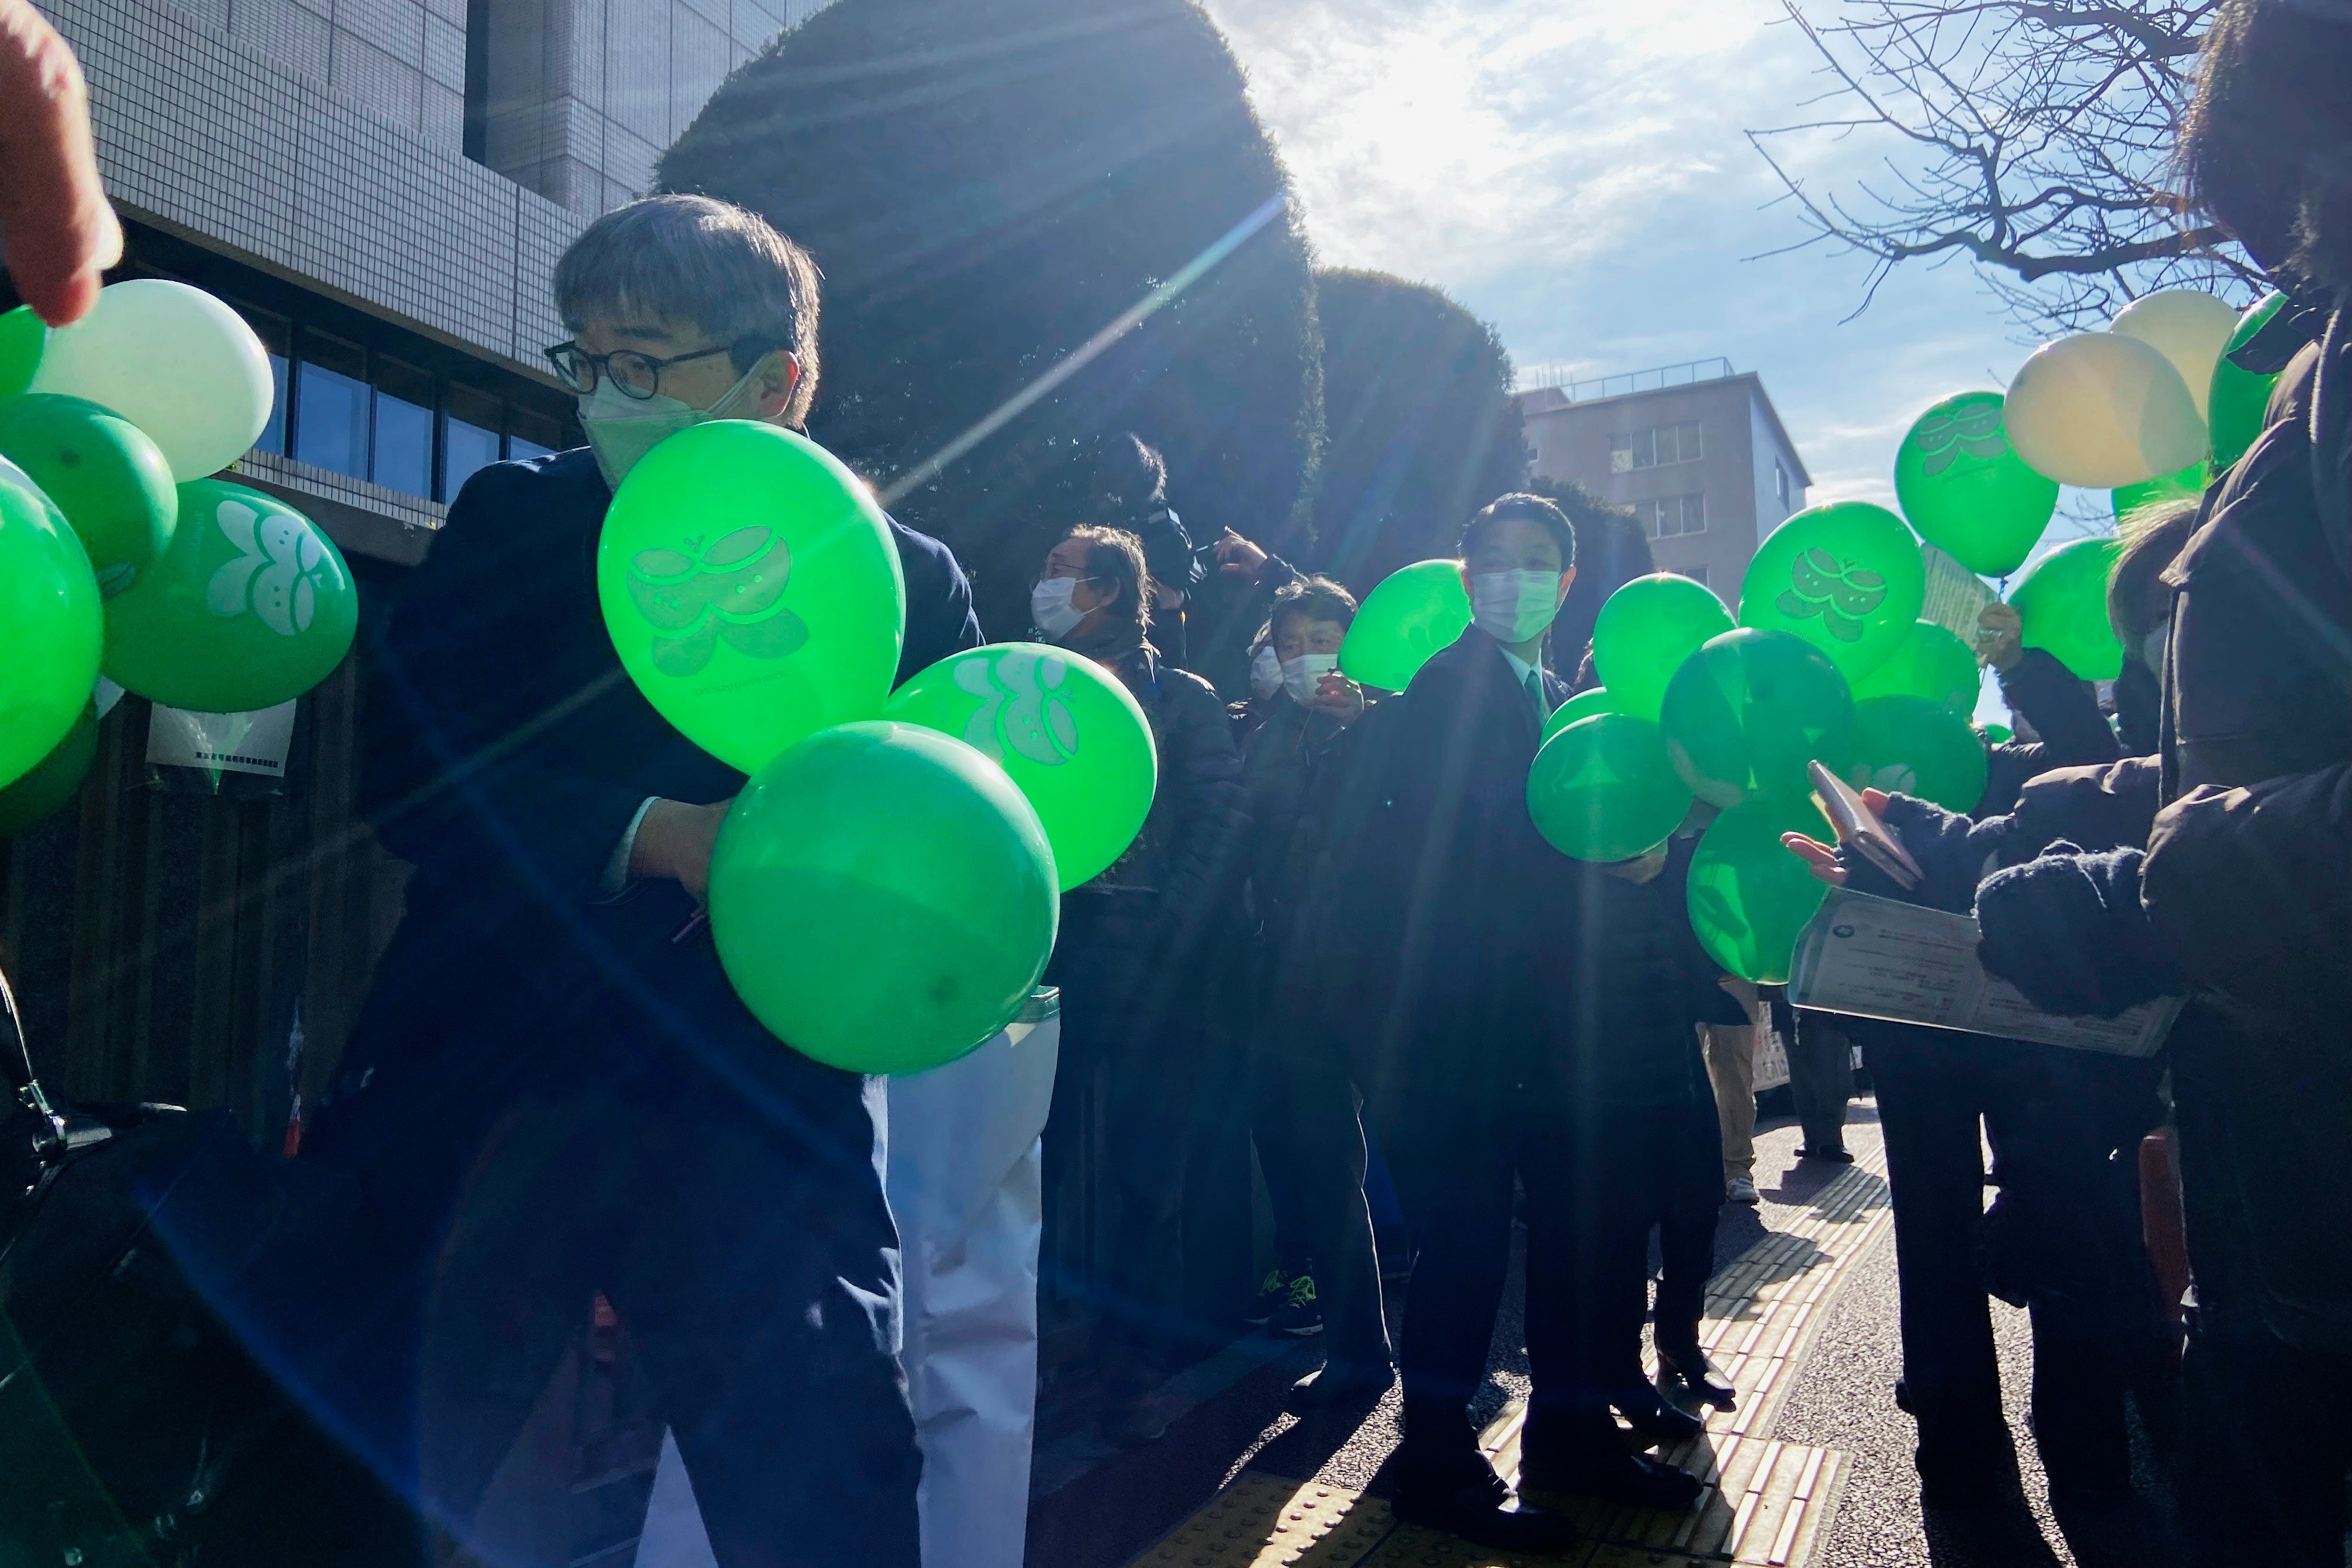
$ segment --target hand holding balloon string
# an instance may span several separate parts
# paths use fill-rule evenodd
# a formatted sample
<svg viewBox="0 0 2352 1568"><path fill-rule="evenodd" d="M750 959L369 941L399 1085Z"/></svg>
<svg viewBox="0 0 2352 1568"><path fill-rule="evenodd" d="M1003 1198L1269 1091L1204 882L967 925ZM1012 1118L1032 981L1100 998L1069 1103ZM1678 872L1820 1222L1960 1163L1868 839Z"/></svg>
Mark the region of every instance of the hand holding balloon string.
<svg viewBox="0 0 2352 1568"><path fill-rule="evenodd" d="M731 799L701 805L659 798L647 807L631 848L628 873L631 879L668 879L676 881L700 905L707 898L711 858L720 828L733 803Z"/></svg>
<svg viewBox="0 0 2352 1568"><path fill-rule="evenodd" d="M1979 614L1976 641L1978 653L1985 663L1999 673L2012 670L2023 658L2021 614L2011 604L1997 601L1986 605Z"/></svg>

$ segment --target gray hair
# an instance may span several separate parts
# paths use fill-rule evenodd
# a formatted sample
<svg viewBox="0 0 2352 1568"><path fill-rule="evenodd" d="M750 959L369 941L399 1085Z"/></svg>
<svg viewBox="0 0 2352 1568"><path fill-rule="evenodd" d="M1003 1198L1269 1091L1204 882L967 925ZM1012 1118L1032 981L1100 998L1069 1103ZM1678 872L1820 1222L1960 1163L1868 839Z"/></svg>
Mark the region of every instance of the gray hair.
<svg viewBox="0 0 2352 1568"><path fill-rule="evenodd" d="M796 428L803 423L815 395L818 378L819 271L807 253L754 212L705 195L672 194L651 196L616 208L591 223L568 247L555 268L551 289L565 329L576 332L595 317L668 316L691 320L719 342L750 348L732 356L740 374L771 349L782 348L797 361L802 374L782 421Z"/></svg>

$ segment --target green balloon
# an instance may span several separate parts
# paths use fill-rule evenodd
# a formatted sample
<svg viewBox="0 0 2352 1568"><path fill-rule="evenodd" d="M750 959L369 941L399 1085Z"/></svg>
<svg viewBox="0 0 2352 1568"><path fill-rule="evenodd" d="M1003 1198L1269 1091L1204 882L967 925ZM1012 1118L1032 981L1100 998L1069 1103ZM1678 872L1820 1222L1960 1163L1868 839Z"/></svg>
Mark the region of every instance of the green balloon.
<svg viewBox="0 0 2352 1568"><path fill-rule="evenodd" d="M12 784L0 790L0 839L12 836L56 813L76 797L96 753L98 717L94 703L89 703L62 741L43 760Z"/></svg>
<svg viewBox="0 0 2352 1568"><path fill-rule="evenodd" d="M276 706L310 689L335 669L351 648L358 620L358 594L352 575L335 543L310 521L275 497L228 481L199 479L178 487L178 523L168 549L106 605L105 674L126 689L160 704L206 712L248 711Z"/></svg>
<svg viewBox="0 0 2352 1568"><path fill-rule="evenodd" d="M1752 557L1743 583L1739 617L1742 626L1791 633L1818 647L1850 680L1868 673L1887 658L1909 634L1925 600L1925 566L1917 543L1901 520L1879 506L1844 501L1800 512L1773 531Z"/></svg>
<svg viewBox="0 0 2352 1568"><path fill-rule="evenodd" d="M19 306L0 315L0 398L25 393L38 368L49 329L28 306Z"/></svg>
<svg viewBox="0 0 2352 1568"><path fill-rule="evenodd" d="M965 743L916 725L868 721L833 727L805 739L757 770L728 814L711 858L708 909L719 958L740 999L765 1027L793 1049L832 1067L861 1073L910 1073L950 1061L986 1041L1017 1015L1043 970L1056 933L1059 909L1053 854L1038 816L1003 771Z"/></svg>
<svg viewBox="0 0 2352 1568"><path fill-rule="evenodd" d="M1591 642L1595 670L1606 688L1616 694L1612 705L1620 712L1654 723L1668 683L1685 659L1710 638L1733 629L1736 623L1723 603L1708 589L1689 577L1662 573L1632 579L1612 594L1598 614Z"/></svg>
<svg viewBox="0 0 2352 1568"><path fill-rule="evenodd" d="M1951 395L1932 405L1912 425L1897 452L1894 481L1902 512L1922 538L1948 552L1975 573L2004 576L2024 561L2050 522L2059 497L2059 483L2030 468L2012 448L2003 423L2004 395L1999 392L1976 391Z"/></svg>
<svg viewBox="0 0 2352 1568"><path fill-rule="evenodd" d="M0 785L10 784L40 764L63 741L89 700L104 633L98 590L86 553L73 531L22 471L0 458Z"/></svg>
<svg viewBox="0 0 2352 1568"><path fill-rule="evenodd" d="M688 739L736 769L751 773L814 731L877 714L894 679L905 624L904 578L881 511L866 487L832 455L805 437L762 422L730 420L698 425L663 440L627 474L608 511L598 544L596 575L604 618L625 668L657 710Z"/></svg>
<svg viewBox="0 0 2352 1568"><path fill-rule="evenodd" d="M2118 522L2124 522L2144 509L2185 500L2199 500L2214 477L2210 465L2204 458L2173 474L2162 476L2134 485L2111 490L2111 507Z"/></svg>
<svg viewBox="0 0 2352 1568"><path fill-rule="evenodd" d="M2211 443L2211 471L2218 476L2233 466L2263 431L2271 396L2279 378L2276 374L2256 374L2232 364L2228 355L2248 342L2284 306L2286 296L2274 290L2243 312L2213 370L2208 398L2208 419Z"/></svg>
<svg viewBox="0 0 2352 1568"><path fill-rule="evenodd" d="M1858 789L1872 787L1928 800L1957 813L1974 812L1986 788L1988 763L1984 743L1966 719L1946 708L1916 696L1896 695L1861 699L1855 702L1851 760L1841 774Z"/></svg>
<svg viewBox="0 0 2352 1568"><path fill-rule="evenodd" d="M1670 764L1655 725L1623 714L1605 713L1575 721L1543 744L1531 768L1527 789L1528 806L1536 827L1551 846L1573 858L1601 863L1642 856L1665 841L1690 809L1692 795Z"/></svg>
<svg viewBox="0 0 2352 1568"><path fill-rule="evenodd" d="M1403 691L1429 657L1457 640L1470 626L1472 612L1458 561L1431 559L1402 568L1377 584L1364 600L1341 646L1340 671L1360 683L1387 691Z"/></svg>
<svg viewBox="0 0 2352 1568"><path fill-rule="evenodd" d="M1958 636L1937 623L1921 620L1888 659L1866 676L1851 683L1854 700L1905 694L1923 698L1963 718L1974 710L1982 679L1975 654Z"/></svg>
<svg viewBox="0 0 2352 1568"><path fill-rule="evenodd" d="M1139 833L1153 800L1157 777L1156 748L1145 713L1119 679L1092 660L1047 645L1008 642L960 652L915 674L887 700L881 716L960 738L1003 768L1037 813L1052 846L1062 891L1091 880L1116 861Z"/></svg>
<svg viewBox="0 0 2352 1568"><path fill-rule="evenodd" d="M178 515L178 500L170 468L159 448L136 426L96 404L61 395L37 394L0 399L0 452L14 460L37 483L81 538L103 595L110 597L127 587L139 570L162 554L171 541Z"/></svg>
<svg viewBox="0 0 2352 1568"><path fill-rule="evenodd" d="M2014 732L2006 726L1996 723L1989 723L1980 727L1981 732L1988 743L1998 744L2014 740Z"/></svg>
<svg viewBox="0 0 2352 1568"><path fill-rule="evenodd" d="M2015 583L2009 599L2021 616L2022 647L2047 650L2079 679L2093 680L2113 679L2120 674L2124 652L2106 614L2106 591L2121 542L2115 537L2101 537L2074 541L2043 555Z"/></svg>
<svg viewBox="0 0 2352 1568"><path fill-rule="evenodd" d="M1759 801L1726 811L1708 826L1694 854L1686 885L1687 910L1702 947L1714 961L1736 975L1760 984L1786 984L1798 939L1826 897L1827 887L1812 876L1808 864L1785 848L1780 839L1785 832L1799 832L1824 843L1835 842L1833 830L1810 799L1791 798Z"/></svg>
<svg viewBox="0 0 2352 1568"><path fill-rule="evenodd" d="M1845 679L1826 658L1801 639L1782 632L1741 627L1711 639L1677 671L1665 694L1661 725L1674 767L1701 799L1726 808L1762 796L1802 797L1811 790L1807 763L1818 756L1835 770L1843 766L1851 739L1853 702Z"/></svg>
<svg viewBox="0 0 2352 1568"><path fill-rule="evenodd" d="M1542 730L1540 740L1546 742L1569 725L1589 717L1615 711L1606 687L1594 687L1574 696L1555 710Z"/></svg>

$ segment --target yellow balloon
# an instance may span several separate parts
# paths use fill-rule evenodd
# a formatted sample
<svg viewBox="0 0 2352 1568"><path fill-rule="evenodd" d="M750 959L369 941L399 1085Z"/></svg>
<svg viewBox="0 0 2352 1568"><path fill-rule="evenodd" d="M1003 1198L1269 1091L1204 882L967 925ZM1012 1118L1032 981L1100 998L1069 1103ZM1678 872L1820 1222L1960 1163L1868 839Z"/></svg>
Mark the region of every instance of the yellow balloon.
<svg viewBox="0 0 2352 1568"><path fill-rule="evenodd" d="M2214 367L2237 324L2240 312L2216 296L2198 289L2169 289L2146 295L2126 306L2112 321L2110 331L2147 342L2162 353L2181 375L2200 419L2208 417L2208 395Z"/></svg>
<svg viewBox="0 0 2352 1568"><path fill-rule="evenodd" d="M2090 331L2042 346L2021 367L2005 395L2004 422L2012 447L2029 466L2050 479L2084 488L2115 489L2177 471L2200 458L2206 447L2206 428L2184 380L2165 354L2138 338Z"/></svg>

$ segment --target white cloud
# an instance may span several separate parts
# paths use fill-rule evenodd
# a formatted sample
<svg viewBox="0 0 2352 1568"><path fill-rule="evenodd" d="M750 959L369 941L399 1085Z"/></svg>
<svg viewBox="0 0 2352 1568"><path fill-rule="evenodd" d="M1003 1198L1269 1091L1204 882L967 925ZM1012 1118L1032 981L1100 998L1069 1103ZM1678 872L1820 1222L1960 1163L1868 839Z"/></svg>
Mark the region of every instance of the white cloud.
<svg viewBox="0 0 2352 1568"><path fill-rule="evenodd" d="M1849 323L1867 275L1861 259L1817 250L1747 261L1803 235L1743 130L1785 121L1819 89L1806 45L1769 0L1208 0L1251 78L1254 99L1285 150L1325 263L1377 268L1440 285L1498 325L1517 361L1602 374L1720 355L1761 374L1817 483L1815 498L1891 500L1892 452L1911 418L1934 399L1966 386L2000 384L2022 354L1998 309L1963 268L1898 272L1866 314ZM1819 137L1787 149L1804 174L1831 183L1862 173L1863 148Z"/></svg>

